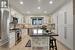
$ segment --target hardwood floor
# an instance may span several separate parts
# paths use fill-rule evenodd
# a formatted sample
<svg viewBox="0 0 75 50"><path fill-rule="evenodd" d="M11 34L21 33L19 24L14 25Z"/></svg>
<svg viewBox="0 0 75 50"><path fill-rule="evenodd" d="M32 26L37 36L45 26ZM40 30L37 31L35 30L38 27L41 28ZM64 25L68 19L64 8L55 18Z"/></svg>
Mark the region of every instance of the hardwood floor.
<svg viewBox="0 0 75 50"><path fill-rule="evenodd" d="M70 49L64 46L64 45L57 41L57 47L58 49L56 50L70 50Z"/></svg>
<svg viewBox="0 0 75 50"><path fill-rule="evenodd" d="M0 46L0 50L31 50L31 47L25 47L25 46L29 39L32 39L27 35L25 35L25 36L20 43L15 46L13 46L13 47L9 49L7 46L7 44L1 47ZM61 43L57 42L57 44L58 50L70 50L61 44Z"/></svg>
<svg viewBox="0 0 75 50"><path fill-rule="evenodd" d="M8 46L8 43L5 44L1 46L0 45L0 50L10 50Z"/></svg>

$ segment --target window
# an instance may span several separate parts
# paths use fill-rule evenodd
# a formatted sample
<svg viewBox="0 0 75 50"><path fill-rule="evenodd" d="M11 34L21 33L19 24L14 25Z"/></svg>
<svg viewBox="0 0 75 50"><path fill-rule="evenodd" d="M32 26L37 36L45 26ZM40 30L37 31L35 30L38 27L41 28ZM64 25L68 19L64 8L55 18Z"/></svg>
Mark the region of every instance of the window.
<svg viewBox="0 0 75 50"><path fill-rule="evenodd" d="M43 31L42 29L33 29L33 34L36 35L42 35Z"/></svg>
<svg viewBox="0 0 75 50"><path fill-rule="evenodd" d="M41 17L32 17L32 25L42 25L43 21L43 18Z"/></svg>
<svg viewBox="0 0 75 50"><path fill-rule="evenodd" d="M42 18L38 18L38 25L42 25Z"/></svg>
<svg viewBox="0 0 75 50"><path fill-rule="evenodd" d="M32 19L32 25L37 25L37 19Z"/></svg>

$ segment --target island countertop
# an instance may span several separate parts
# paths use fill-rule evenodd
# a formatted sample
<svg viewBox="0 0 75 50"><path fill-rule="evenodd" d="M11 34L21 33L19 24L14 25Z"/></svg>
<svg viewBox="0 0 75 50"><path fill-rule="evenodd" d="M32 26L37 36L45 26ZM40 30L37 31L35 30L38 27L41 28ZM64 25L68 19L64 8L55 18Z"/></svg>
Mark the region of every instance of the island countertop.
<svg viewBox="0 0 75 50"><path fill-rule="evenodd" d="M50 32L52 31L46 32L47 31L40 28L29 28L28 31L28 35L32 37L33 36L47 36L45 37L54 36L58 36L58 33ZM36 32L35 33L35 31L36 31Z"/></svg>
<svg viewBox="0 0 75 50"><path fill-rule="evenodd" d="M34 34L28 35L32 37L35 36L43 36L47 37L52 36L58 36L58 34L52 32L52 33L45 34L39 35L32 35Z"/></svg>

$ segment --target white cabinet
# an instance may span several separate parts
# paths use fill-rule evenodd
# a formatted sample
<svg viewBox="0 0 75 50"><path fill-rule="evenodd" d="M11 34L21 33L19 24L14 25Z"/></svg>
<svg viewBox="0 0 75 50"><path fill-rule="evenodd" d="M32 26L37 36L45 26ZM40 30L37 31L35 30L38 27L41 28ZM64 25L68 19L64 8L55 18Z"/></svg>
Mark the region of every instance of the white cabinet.
<svg viewBox="0 0 75 50"><path fill-rule="evenodd" d="M9 32L9 47L11 47L15 45L15 32L11 32L10 34Z"/></svg>
<svg viewBox="0 0 75 50"><path fill-rule="evenodd" d="M73 4L74 3L70 2L69 3L65 5L60 9L58 10L60 11L58 11L52 15L52 19L53 19L52 23L55 23L55 28L56 26L55 31L57 32L54 32L59 34L59 36L57 38L58 40L68 47L72 49L73 47Z"/></svg>

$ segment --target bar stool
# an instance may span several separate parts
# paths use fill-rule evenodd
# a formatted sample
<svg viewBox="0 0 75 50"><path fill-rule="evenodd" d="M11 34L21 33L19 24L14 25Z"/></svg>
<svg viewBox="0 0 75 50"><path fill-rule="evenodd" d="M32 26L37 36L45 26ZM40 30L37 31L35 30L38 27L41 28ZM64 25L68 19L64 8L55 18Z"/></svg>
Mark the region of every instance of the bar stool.
<svg viewBox="0 0 75 50"><path fill-rule="evenodd" d="M52 37L50 37L50 42L49 47L50 45L50 50L57 50L57 48L56 39Z"/></svg>

